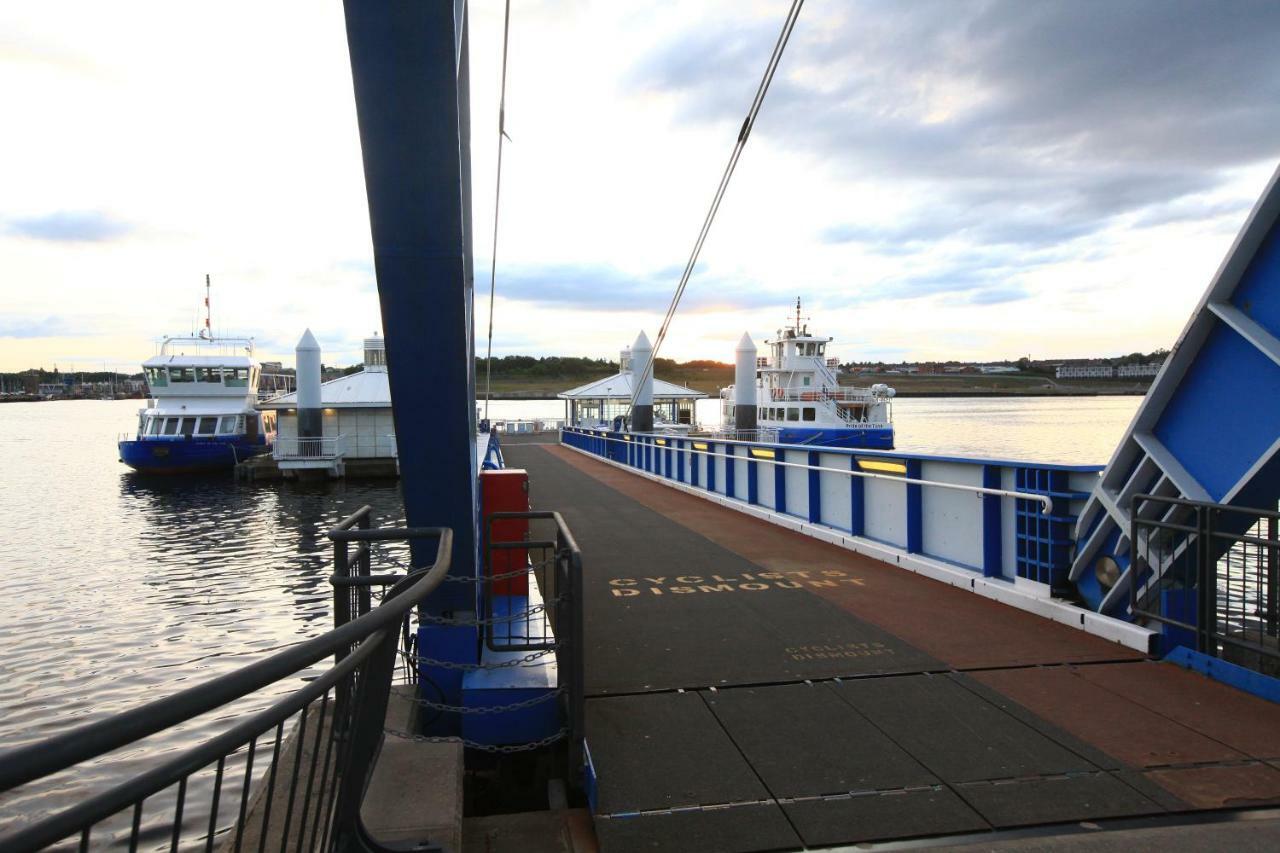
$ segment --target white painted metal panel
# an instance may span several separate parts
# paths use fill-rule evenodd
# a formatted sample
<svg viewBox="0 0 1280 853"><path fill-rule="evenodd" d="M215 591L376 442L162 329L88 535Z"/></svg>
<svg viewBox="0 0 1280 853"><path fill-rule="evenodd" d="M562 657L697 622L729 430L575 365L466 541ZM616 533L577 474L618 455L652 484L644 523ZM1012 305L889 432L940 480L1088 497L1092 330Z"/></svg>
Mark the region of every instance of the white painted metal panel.
<svg viewBox="0 0 1280 853"><path fill-rule="evenodd" d="M819 481L821 500L821 523L837 529L847 531L851 529L851 495L850 476L829 472L820 472ZM851 464L848 456L834 454L819 454L819 466L825 468L845 469Z"/></svg>
<svg viewBox="0 0 1280 853"><path fill-rule="evenodd" d="M775 467L773 463L763 460L757 460L756 464L757 482L757 497L759 505L774 509L778 508L775 499Z"/></svg>
<svg viewBox="0 0 1280 853"><path fill-rule="evenodd" d="M807 519L809 511L808 479L809 473L806 468L785 468L786 498L786 509L787 513ZM808 464L809 451L787 451L785 455L785 461L804 465Z"/></svg>
<svg viewBox="0 0 1280 853"><path fill-rule="evenodd" d="M746 501L749 495L748 464L744 454L745 450L736 446L730 446L730 451L734 457L732 461L734 468L734 492L731 496Z"/></svg>
<svg viewBox="0 0 1280 853"><path fill-rule="evenodd" d="M878 479L865 479L865 528L864 535L870 538L906 548L906 484Z"/></svg>
<svg viewBox="0 0 1280 853"><path fill-rule="evenodd" d="M1002 560L1003 577L1010 579L1017 578L1017 537L1016 498L1002 498L1001 504ZM1000 475L1000 489L1016 491L1016 471L1012 468L1002 468Z"/></svg>
<svg viewBox="0 0 1280 853"><path fill-rule="evenodd" d="M948 489L926 487L922 488L922 545L924 554L981 570L983 563L983 502L979 494ZM983 466L979 465L927 461L922 464L921 480L961 484L981 487Z"/></svg>

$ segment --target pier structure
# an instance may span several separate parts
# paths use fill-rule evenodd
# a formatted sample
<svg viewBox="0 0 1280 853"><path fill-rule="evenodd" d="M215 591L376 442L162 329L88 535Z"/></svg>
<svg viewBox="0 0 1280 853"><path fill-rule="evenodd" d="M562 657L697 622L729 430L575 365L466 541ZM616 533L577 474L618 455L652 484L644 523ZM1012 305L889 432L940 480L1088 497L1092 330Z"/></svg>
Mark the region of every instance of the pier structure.
<svg viewBox="0 0 1280 853"><path fill-rule="evenodd" d="M1069 577L1082 596L1098 611L1126 616L1166 609L1158 600L1169 591L1167 572L1178 563L1174 553L1133 564L1131 551L1147 552L1148 540L1169 533L1151 525L1186 525L1193 515L1186 501L1275 511L1280 500L1280 170L1270 180L1165 361L1076 523L1078 546ZM1250 527L1241 515L1226 524L1229 531L1239 535ZM1184 602L1181 611L1192 612L1196 606ZM1134 542L1135 528L1144 528ZM1273 527L1268 538L1277 541Z"/></svg>

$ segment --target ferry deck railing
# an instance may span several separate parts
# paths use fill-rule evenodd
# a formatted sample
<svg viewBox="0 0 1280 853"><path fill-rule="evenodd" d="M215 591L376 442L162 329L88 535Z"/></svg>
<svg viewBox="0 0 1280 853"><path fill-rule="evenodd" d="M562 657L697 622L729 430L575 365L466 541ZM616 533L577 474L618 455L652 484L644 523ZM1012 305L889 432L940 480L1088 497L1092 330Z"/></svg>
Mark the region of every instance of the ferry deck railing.
<svg viewBox="0 0 1280 853"><path fill-rule="evenodd" d="M382 603L339 627L200 685L36 743L0 753L0 794L7 794L39 780L80 771L97 759L215 712L220 716L201 724L219 729L218 733L112 785L50 815L37 815L0 832L0 851L33 851L64 842L86 850L112 845L138 849L139 845L211 850L231 844L259 849L365 851L384 850L361 823L360 807L382 738L402 618L438 588L448 573L453 533L441 527L370 531L384 538L434 538L438 544L434 564L400 579L387 590ZM260 692L275 687L275 694L264 709ZM336 663L321 671L315 668L333 654ZM261 794L250 809L250 794L257 783Z"/></svg>
<svg viewBox="0 0 1280 853"><path fill-rule="evenodd" d="M770 402L807 402L828 401L865 403L882 401L889 398L876 394L868 388L842 386L836 389L824 388L780 388L762 389L759 397L761 405ZM720 395L721 400L731 399L728 389L722 389Z"/></svg>
<svg viewBox="0 0 1280 853"><path fill-rule="evenodd" d="M1132 615L1163 625L1168 646L1183 645L1209 657L1217 657L1271 675L1280 674L1280 512L1145 494L1135 495L1130 504L1130 566L1137 570L1138 583L1131 584L1129 598Z"/></svg>

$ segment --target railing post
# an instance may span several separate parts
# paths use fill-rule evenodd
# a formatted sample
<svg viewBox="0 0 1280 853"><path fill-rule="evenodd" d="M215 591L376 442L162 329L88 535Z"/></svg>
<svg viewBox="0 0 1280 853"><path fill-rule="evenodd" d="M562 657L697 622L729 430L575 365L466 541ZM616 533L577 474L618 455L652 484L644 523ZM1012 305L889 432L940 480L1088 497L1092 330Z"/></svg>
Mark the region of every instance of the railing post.
<svg viewBox="0 0 1280 853"><path fill-rule="evenodd" d="M366 577L372 574L371 569L371 543L365 542L357 562L357 574ZM362 615L369 612L371 608L371 588L367 586L359 586L358 591L359 602L357 614ZM360 516L357 525L360 530L369 530L371 523L371 513L367 512Z"/></svg>
<svg viewBox="0 0 1280 853"><path fill-rule="evenodd" d="M1210 526L1208 506L1197 506L1195 510L1196 518L1196 544L1194 552L1196 561L1197 599L1197 644L1199 652L1216 656L1216 649L1212 649L1210 629L1212 614L1216 606L1216 582L1211 575L1210 566L1209 530Z"/></svg>
<svg viewBox="0 0 1280 853"><path fill-rule="evenodd" d="M1277 519L1271 516L1267 520L1266 571L1267 585L1265 623L1267 636L1276 636L1280 627L1280 577L1280 541L1278 541Z"/></svg>

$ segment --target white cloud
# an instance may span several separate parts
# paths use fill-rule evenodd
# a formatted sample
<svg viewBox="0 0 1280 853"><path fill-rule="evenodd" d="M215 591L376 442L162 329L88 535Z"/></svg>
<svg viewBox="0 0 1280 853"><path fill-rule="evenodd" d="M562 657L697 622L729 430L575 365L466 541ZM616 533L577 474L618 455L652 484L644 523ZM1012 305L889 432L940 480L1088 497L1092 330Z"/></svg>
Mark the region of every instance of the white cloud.
<svg viewBox="0 0 1280 853"><path fill-rule="evenodd" d="M1161 182L1170 171L1097 170L1072 198L1040 206L1029 189L1042 173L1047 196L1074 180L1044 138L1027 139L1019 164L1033 182L950 180L936 169L952 151L928 151L928 170L913 174L910 159L924 149L892 150L892 139L957 146L984 164L983 151L1019 151L1015 137L986 148L979 119L1035 90L1026 80L1002 101L1000 84L1018 83L1018 67L975 65L961 31L929 23L936 55L924 56L901 39L922 17L891 3L848 8L810 2L732 185L664 355L728 359L743 328L761 338L781 325L793 295L804 295L821 330L837 337L844 357L990 357L1121 352L1170 345L1274 164L1231 149L1229 165L1188 161L1188 141L1169 138L1167 158L1204 181L1197 194ZM35 318L52 334L0 338L0 369L16 369L79 353L86 359L111 351L123 366L149 355L154 337L192 328L206 271L214 275L215 326L261 338L264 358L292 358L289 345L307 325L320 333L328 361L356 360L358 339L380 326L341 5L296 2L131 3L127 16L110 3L6 4L0 13L0 83L7 131L0 139L0 282L6 317ZM750 39L777 32L786 2L715 4L513 3L498 279L495 350L610 356L641 327L656 331L766 58ZM502 2L472 2L472 81L477 317L486 318ZM672 46L721 43L745 32L721 68L709 68L703 53L672 54ZM640 281L634 302L598 293L574 306L570 286L623 288ZM556 299L538 301L538 273L567 269ZM679 86L706 79L717 110L700 109ZM1089 209L1103 190L1133 202L1118 219L1110 208ZM1250 122L1280 119L1280 106L1251 102ZM842 108L866 103L888 123L881 128ZM1155 69L1110 100L1133 104ZM1124 148L1124 122L1105 128L1109 149ZM1207 68L1205 51L1230 54L1235 44L1194 45ZM876 39L874 52L848 41L856 30ZM832 241L839 228L882 239ZM50 240L79 226L95 240ZM1134 147L1162 144L1145 133L1131 137ZM999 33L1036 30L1020 18ZM1074 68L1049 75L1070 84Z"/></svg>

